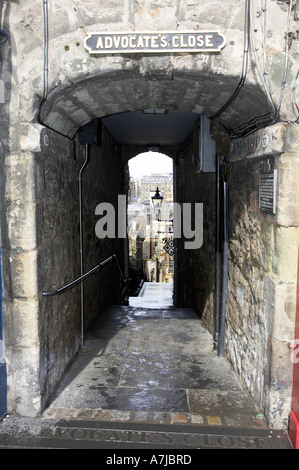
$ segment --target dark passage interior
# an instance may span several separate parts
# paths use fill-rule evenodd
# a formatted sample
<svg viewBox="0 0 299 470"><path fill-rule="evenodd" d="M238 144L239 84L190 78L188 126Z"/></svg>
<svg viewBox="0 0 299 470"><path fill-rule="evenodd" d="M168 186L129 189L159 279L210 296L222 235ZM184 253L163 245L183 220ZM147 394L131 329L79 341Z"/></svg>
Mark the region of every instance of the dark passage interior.
<svg viewBox="0 0 299 470"><path fill-rule="evenodd" d="M233 371L226 359L218 357L214 339L215 317L215 293L216 161L216 142L211 138L209 122L205 117L185 112L149 109L142 112L130 112L108 117L84 127L79 132L78 160L85 162L80 170L81 219L79 223L82 230L80 248L82 273L88 272L98 263L116 254L122 277L113 262L104 266L81 284L81 349L75 361L63 376L48 404L43 416L58 418L69 417L96 420L174 424L194 424L262 428L266 427L265 419L258 419L260 411ZM144 282L138 296L131 297L130 289L120 298L120 280L130 278L127 237L120 236L120 196L128 197L128 161L139 149L160 149L174 159L174 200L180 209L190 208L190 221L182 211L179 220L183 233L174 240L174 262L175 266L174 285L165 283ZM101 226L103 237L95 236L94 229L99 215L108 217ZM189 248L186 243L195 238L201 229L202 233L201 245ZM45 300L49 308L49 302L66 302L68 293ZM197 220L194 209L197 203L203 205L202 218ZM111 207L116 221L110 228L111 219L107 215ZM94 212L99 203L107 204ZM78 304L80 290L76 286Z"/></svg>

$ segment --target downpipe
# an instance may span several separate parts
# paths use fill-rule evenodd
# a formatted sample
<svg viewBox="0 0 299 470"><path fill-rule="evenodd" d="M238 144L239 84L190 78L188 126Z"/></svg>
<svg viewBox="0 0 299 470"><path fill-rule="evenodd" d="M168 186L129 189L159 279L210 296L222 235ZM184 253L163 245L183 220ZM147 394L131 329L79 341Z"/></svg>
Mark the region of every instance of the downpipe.
<svg viewBox="0 0 299 470"><path fill-rule="evenodd" d="M216 274L215 300L215 320L214 343L214 349L218 349L219 335L220 310L221 288L221 245L220 241L221 231L221 210L220 206L221 196L220 173L220 157L216 155L216 264L215 268Z"/></svg>
<svg viewBox="0 0 299 470"><path fill-rule="evenodd" d="M228 278L228 254L229 234L228 193L228 182L224 182L223 187L223 248L222 271L222 286L221 301L220 324L219 336L218 353L218 357L224 357L225 332L226 311L227 305Z"/></svg>
<svg viewBox="0 0 299 470"><path fill-rule="evenodd" d="M82 174L89 161L89 144L85 144L85 159L83 164L79 172L78 179L79 204L79 226L80 246L79 250L80 256L80 276L83 276L84 272L83 259L83 211L82 188ZM80 306L81 312L81 346L83 349L84 341L84 284L82 281L80 285L81 287L81 308Z"/></svg>

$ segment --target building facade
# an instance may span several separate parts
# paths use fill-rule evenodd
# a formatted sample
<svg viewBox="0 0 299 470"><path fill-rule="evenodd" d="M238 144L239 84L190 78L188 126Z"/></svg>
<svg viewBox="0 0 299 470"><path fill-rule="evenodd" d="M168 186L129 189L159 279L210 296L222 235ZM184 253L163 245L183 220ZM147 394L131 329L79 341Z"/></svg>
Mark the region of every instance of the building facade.
<svg viewBox="0 0 299 470"><path fill-rule="evenodd" d="M158 186L160 192L163 197L165 202L170 202L169 203L173 202L173 174L161 174L157 173L142 177L141 180L140 194L141 200L144 203L150 204L151 198L154 194Z"/></svg>

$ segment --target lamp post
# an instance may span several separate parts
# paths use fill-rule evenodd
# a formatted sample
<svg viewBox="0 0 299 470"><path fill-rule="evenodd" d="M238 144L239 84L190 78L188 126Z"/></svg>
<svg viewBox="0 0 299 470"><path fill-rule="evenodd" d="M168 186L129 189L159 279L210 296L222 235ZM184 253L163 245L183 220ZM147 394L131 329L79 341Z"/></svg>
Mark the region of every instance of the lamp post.
<svg viewBox="0 0 299 470"><path fill-rule="evenodd" d="M160 265L159 267L160 259L160 233L159 235L160 230L161 210L161 206L164 198L161 195L157 186L155 195L151 197L156 218L159 222L158 229L158 254L157 267L158 281L159 279L159 271Z"/></svg>
<svg viewBox="0 0 299 470"><path fill-rule="evenodd" d="M154 196L152 196L153 207L158 208L161 206L163 200L163 196L160 195L160 192L158 186L156 189L156 192Z"/></svg>

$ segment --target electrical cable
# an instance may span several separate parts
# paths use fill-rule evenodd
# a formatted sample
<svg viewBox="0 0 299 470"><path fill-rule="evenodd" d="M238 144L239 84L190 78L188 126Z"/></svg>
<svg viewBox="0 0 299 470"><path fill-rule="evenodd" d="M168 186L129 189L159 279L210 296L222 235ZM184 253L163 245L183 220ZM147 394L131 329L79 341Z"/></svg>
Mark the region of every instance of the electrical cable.
<svg viewBox="0 0 299 470"><path fill-rule="evenodd" d="M294 84L292 92L292 103L294 111L297 116L296 122L299 118L299 107L297 103L296 96L297 81L299 76L299 70L298 70L296 75Z"/></svg>
<svg viewBox="0 0 299 470"><path fill-rule="evenodd" d="M258 12L261 19L262 54L263 58L263 73L261 72L257 55L257 50L254 39L253 23L251 21L251 49L254 55L255 63L257 69L263 85L265 90L266 95L268 102L273 113L276 114L276 108L272 98L271 85L269 77L269 73L267 70L267 65L266 42L266 31L267 27L266 24L267 4L267 0L264 0L264 6L261 0L261 12ZM252 6L253 9L253 3Z"/></svg>
<svg viewBox="0 0 299 470"><path fill-rule="evenodd" d="M39 106L38 115L38 119L40 123L44 125L41 119L41 113L42 107L46 100L48 93L48 82L49 60L49 32L48 9L48 0L43 0L43 22L44 28L43 26L44 38L44 53L43 76L43 95Z"/></svg>
<svg viewBox="0 0 299 470"><path fill-rule="evenodd" d="M8 33L1 29L0 30L0 46L4 45L8 40Z"/></svg>
<svg viewBox="0 0 299 470"><path fill-rule="evenodd" d="M47 99L49 86L49 27L48 3L48 0L43 0L43 13L44 35L44 53L43 76L43 95L39 106L37 118L39 123L43 126L51 130L53 129L42 121L41 114L42 108ZM55 132L60 135L64 137L69 137L56 130Z"/></svg>
<svg viewBox="0 0 299 470"><path fill-rule="evenodd" d="M285 37L285 61L284 70L281 88L278 106L276 112L275 119L276 123L278 121L279 113L281 108L284 91L285 90L286 80L287 70L289 58L289 41L290 25L290 21L292 6L293 0L290 0L288 15L287 25L287 29Z"/></svg>
<svg viewBox="0 0 299 470"><path fill-rule="evenodd" d="M8 33L2 29L0 29L0 46L4 45L7 41L8 41L9 37Z"/></svg>
<svg viewBox="0 0 299 470"><path fill-rule="evenodd" d="M279 122L298 123L299 119L299 106L296 100L296 83L299 75L298 71L292 93L292 104L295 111L298 115L296 120L279 120L279 113L281 108L286 82L287 69L289 61L289 48L290 22L293 0L290 0L288 13L287 28L285 39L285 62L279 100L277 108L273 103L269 75L267 71L267 59L265 47L266 17L267 5L266 0L263 6L261 1L261 11L260 15L263 23L262 27L263 39L264 78L262 75L257 60L255 61L257 66L258 71L265 89L268 101L271 106L272 110L267 113L256 117L238 127L233 129L228 126L228 131L238 137L244 137L252 133L258 129L267 125L271 125ZM221 109L209 119L213 119L221 114L231 103L239 93L245 82L248 64L248 42L250 39L251 50L256 53L254 45L253 35L251 29L250 11L251 7L248 0L245 11L244 42L242 73L239 83L233 95ZM247 32L247 40L246 37L246 30Z"/></svg>
<svg viewBox="0 0 299 470"><path fill-rule="evenodd" d="M47 0L43 0L43 9L44 31L44 59L43 76L44 80L43 97L43 101L45 100L48 94L48 74L49 53L48 55L49 49L49 31L48 10L48 2Z"/></svg>
<svg viewBox="0 0 299 470"><path fill-rule="evenodd" d="M214 115L210 116L210 119L214 119L222 114L236 98L244 85L246 79L248 67L248 59L250 44L250 0L245 0L245 10L244 33L244 43L242 63L242 68L241 77L236 89L233 94L229 99Z"/></svg>
<svg viewBox="0 0 299 470"><path fill-rule="evenodd" d="M287 25L287 29L285 37L285 60L283 76L280 93L279 102L275 114L274 118L270 118L269 113L262 116L255 117L250 121L234 129L229 129L229 131L237 137L244 137L252 133L258 129L267 125L272 125L278 122L285 122L289 124L299 124L299 107L296 101L296 85L297 79L299 75L299 70L296 77L294 86L292 92L292 104L298 113L296 120L279 119L279 114L281 107L286 83L287 69L289 61L289 49L290 29L290 25L291 13L293 5L293 0L290 0L288 14Z"/></svg>
<svg viewBox="0 0 299 470"><path fill-rule="evenodd" d="M261 0L261 21L262 37L262 41L263 63L263 74L265 86L266 89L271 103L275 111L275 106L273 102L271 90L271 84L269 76L269 73L267 69L267 65L268 61L267 62L266 44L266 40L267 22L266 24L267 16L267 0L264 0L264 7Z"/></svg>

